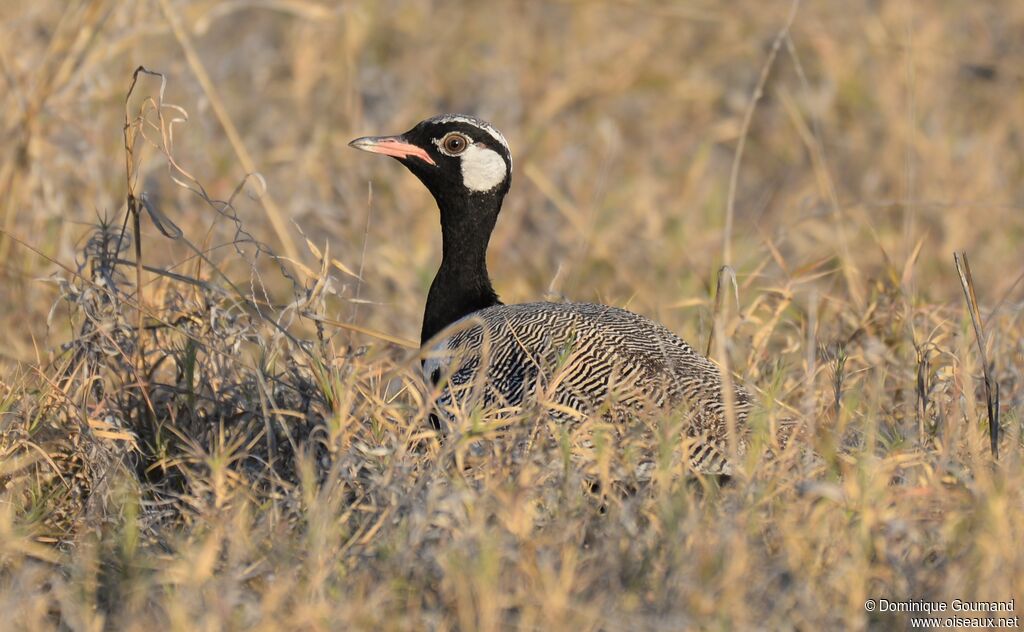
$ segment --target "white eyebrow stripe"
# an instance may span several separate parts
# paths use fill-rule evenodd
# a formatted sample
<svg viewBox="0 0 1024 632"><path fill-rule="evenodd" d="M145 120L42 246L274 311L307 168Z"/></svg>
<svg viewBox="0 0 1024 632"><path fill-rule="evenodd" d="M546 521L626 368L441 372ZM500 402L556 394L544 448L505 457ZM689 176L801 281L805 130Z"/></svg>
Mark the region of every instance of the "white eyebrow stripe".
<svg viewBox="0 0 1024 632"><path fill-rule="evenodd" d="M502 133L486 122L482 120L468 115L452 114L448 114L432 119L436 122L441 123L449 123L456 122L469 124L479 128L485 131L503 146L508 152L509 148L508 143Z"/></svg>

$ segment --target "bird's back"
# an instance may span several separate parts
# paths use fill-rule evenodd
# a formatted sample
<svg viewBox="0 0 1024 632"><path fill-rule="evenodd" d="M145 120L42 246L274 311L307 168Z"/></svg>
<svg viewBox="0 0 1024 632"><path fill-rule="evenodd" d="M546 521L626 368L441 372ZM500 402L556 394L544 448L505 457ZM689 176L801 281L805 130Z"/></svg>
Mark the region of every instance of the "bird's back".
<svg viewBox="0 0 1024 632"><path fill-rule="evenodd" d="M593 304L540 302L490 307L473 313L452 325L447 336L431 349L423 368L433 382L447 381L439 403L444 407L468 408L476 404L517 407L532 399L542 402L554 418L569 422L597 414L617 421L640 415L686 413L686 434L698 440L691 461L701 470L718 473L729 469L724 459L730 405L738 426L742 426L751 404L745 389L735 384L731 403L724 398L720 368L662 325L640 315L614 307Z"/></svg>

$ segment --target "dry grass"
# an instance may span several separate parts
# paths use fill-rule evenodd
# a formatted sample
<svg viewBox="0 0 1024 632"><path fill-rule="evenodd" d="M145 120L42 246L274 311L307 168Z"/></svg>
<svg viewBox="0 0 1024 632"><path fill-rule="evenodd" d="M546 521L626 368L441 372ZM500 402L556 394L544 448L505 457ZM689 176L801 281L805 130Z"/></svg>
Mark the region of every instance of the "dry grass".
<svg viewBox="0 0 1024 632"><path fill-rule="evenodd" d="M415 2L12 0L0 5L0 327L0 611L15 628L126 629L615 629L892 627L909 625L907 615L865 612L866 598L1024 601L1024 482L1020 411L1024 398L1024 89L1024 3L886 2L804 3L785 32L790 2ZM397 166L346 149L356 135L400 131L439 111L467 111L495 121L509 137L516 157L515 183L492 243L491 271L507 303L551 294L621 305L656 318L704 349L714 320L717 355L759 391L765 410L753 420L756 446L773 444L773 420L793 413L808 431L775 460L754 449L730 484L678 477L668 456L679 437L671 424L615 443L604 428L584 460L578 436L530 417L503 429L469 416L452 438L434 436L410 349L439 252L436 213L427 193ZM986 386L999 391L1000 459L990 456ZM978 310L967 310L953 251L969 253ZM713 297L722 263L737 271L739 306ZM649 483L628 480L638 455L654 453L660 465ZM125 105L131 73L140 64L167 78L142 75ZM509 454L525 431L536 441L526 458ZM981 361L972 316L979 321L988 368Z"/></svg>

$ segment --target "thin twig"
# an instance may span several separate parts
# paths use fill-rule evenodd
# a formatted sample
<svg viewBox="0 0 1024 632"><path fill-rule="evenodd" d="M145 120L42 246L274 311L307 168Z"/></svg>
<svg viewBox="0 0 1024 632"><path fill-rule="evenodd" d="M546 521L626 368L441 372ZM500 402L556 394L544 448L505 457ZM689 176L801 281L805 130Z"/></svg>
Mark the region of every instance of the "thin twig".
<svg viewBox="0 0 1024 632"><path fill-rule="evenodd" d="M135 156L135 151L138 129L132 122L129 112L129 103L141 73L161 77L161 96L165 86L163 76L139 66L133 73L131 82L125 98L125 113L123 133L125 155L127 212L126 222L131 217L134 240L136 283L136 330L135 353L136 376L142 397L138 399L140 420L146 418L152 422L155 415L150 398L145 355L145 310L143 300L143 275L141 221L141 206L135 190L138 178ZM120 248L120 242L123 237L123 230L119 238L116 253Z"/></svg>
<svg viewBox="0 0 1024 632"><path fill-rule="evenodd" d="M998 384L992 377L989 363L985 349L985 340L983 324L981 318L967 256L965 251L954 252L954 260L968 306L982 364L987 403L987 411L989 423L990 447L993 457L998 459L999 414L999 389Z"/></svg>
<svg viewBox="0 0 1024 632"><path fill-rule="evenodd" d="M354 324L357 321L363 282L363 278L367 245L369 237L369 232L373 208L373 189L372 182L367 182L367 211L362 246L355 290L351 320Z"/></svg>
<svg viewBox="0 0 1024 632"><path fill-rule="evenodd" d="M774 40L768 56L761 70L758 82L752 95L743 119L738 142L731 169L726 207L726 214L723 235L723 247L722 264L727 265L732 264L731 240L735 211L735 202L740 164L756 107L763 95L764 89L772 67L783 42L787 37L799 8L800 0L793 0L785 23Z"/></svg>
<svg viewBox="0 0 1024 632"><path fill-rule="evenodd" d="M721 334L724 330L725 316L722 310L723 304L723 279L730 279L736 301L737 311L739 307L738 286L735 271L729 265L724 265L720 267L717 279L714 309L712 316L711 330L708 339L706 347L705 355L710 357L716 331Z"/></svg>

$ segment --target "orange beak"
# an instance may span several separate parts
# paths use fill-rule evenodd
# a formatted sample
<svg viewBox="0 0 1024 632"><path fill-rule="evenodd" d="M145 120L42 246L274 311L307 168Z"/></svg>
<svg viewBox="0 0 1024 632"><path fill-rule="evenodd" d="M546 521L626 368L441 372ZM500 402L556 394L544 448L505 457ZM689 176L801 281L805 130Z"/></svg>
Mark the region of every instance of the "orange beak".
<svg viewBox="0 0 1024 632"><path fill-rule="evenodd" d="M349 146L365 151L398 158L415 157L431 165L437 165L424 149L407 142L400 136L382 136L378 137L361 137L350 142Z"/></svg>

